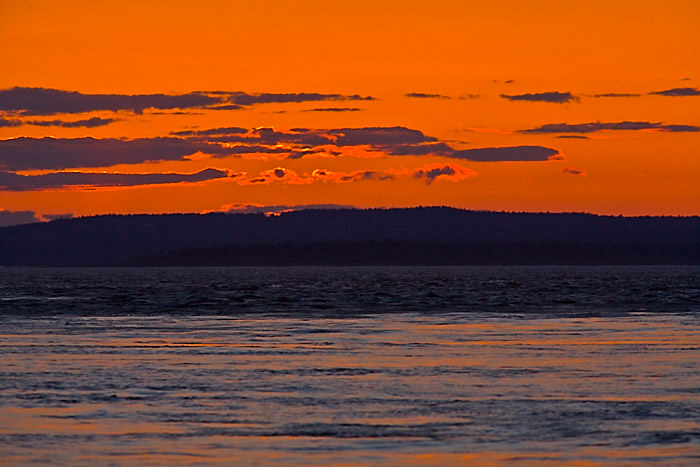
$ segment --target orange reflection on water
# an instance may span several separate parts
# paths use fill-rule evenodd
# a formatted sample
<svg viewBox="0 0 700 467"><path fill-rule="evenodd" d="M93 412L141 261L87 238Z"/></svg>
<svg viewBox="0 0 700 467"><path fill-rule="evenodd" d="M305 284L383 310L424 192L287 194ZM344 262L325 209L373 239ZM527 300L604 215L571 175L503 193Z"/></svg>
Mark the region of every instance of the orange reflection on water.
<svg viewBox="0 0 700 467"><path fill-rule="evenodd" d="M678 316L595 319L482 319L463 316L437 317L403 314L368 318L264 319L204 317L181 320L117 317L59 326L50 319L8 329L0 337L1 370L5 376L0 417L4 459L11 463L28 463L51 457L59 463L208 464L222 463L371 465L538 464L594 465L600 462L641 463L656 459L683 464L699 455L695 435L700 429L696 415L700 402L700 363L697 358L700 324Z"/></svg>

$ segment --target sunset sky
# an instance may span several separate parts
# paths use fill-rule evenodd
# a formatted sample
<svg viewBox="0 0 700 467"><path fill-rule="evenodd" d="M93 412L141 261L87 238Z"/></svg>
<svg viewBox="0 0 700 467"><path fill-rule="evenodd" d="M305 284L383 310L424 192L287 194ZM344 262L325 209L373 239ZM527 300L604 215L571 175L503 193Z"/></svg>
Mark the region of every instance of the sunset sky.
<svg viewBox="0 0 700 467"><path fill-rule="evenodd" d="M482 210L529 211L579 211L618 215L700 215L700 3L696 1L439 1L198 1L4 1L0 1L0 212L30 211L44 221L63 214L144 213L234 211L259 206L341 205L364 207L443 205Z"/></svg>

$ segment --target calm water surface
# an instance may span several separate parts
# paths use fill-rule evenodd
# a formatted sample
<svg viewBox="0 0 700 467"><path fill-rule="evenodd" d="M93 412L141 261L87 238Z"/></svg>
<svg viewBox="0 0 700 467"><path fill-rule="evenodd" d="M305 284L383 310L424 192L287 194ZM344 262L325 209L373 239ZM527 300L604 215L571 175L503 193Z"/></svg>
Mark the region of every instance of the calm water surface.
<svg viewBox="0 0 700 467"><path fill-rule="evenodd" d="M0 464L118 465L237 464L241 465L328 464L407 465L478 464L567 465L700 465L700 269L691 267L537 268L451 268L0 269Z"/></svg>

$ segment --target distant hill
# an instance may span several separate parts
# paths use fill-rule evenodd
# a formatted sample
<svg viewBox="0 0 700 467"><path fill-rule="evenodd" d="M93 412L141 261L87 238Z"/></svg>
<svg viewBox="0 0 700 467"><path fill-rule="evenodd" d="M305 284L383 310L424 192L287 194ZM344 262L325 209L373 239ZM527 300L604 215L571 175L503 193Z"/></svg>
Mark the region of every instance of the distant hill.
<svg viewBox="0 0 700 467"><path fill-rule="evenodd" d="M71 266L144 265L238 265L315 264L700 264L700 217L620 217L573 213L512 213L469 211L443 207L353 210L302 210L268 217L262 214L229 214L109 215L57 220L50 222L0 228L0 265Z"/></svg>

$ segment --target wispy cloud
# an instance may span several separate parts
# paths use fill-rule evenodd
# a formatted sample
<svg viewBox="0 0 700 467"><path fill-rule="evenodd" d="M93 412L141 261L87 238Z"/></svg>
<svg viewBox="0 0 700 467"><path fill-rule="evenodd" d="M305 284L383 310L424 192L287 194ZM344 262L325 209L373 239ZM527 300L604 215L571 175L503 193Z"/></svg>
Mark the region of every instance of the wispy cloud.
<svg viewBox="0 0 700 467"><path fill-rule="evenodd" d="M185 160L184 157L205 149L218 149L212 145L175 138L146 138L127 140L108 138L104 139L88 138L63 139L55 138L30 138L22 137L8 140L0 140L0 169L15 171L19 170L44 169L54 170L85 167L105 167L120 164L137 164L150 161L177 160Z"/></svg>
<svg viewBox="0 0 700 467"><path fill-rule="evenodd" d="M377 99L371 96L361 96L356 94L352 95L315 93L270 93L250 94L242 92L235 92L233 93L224 93L229 102L244 106L249 106L257 104L274 103L296 103L326 101L372 101Z"/></svg>
<svg viewBox="0 0 700 467"><path fill-rule="evenodd" d="M172 132L171 135L184 136L218 136L231 135L244 134L248 132L249 130L245 128L237 127L222 127L218 128L203 130L187 130Z"/></svg>
<svg viewBox="0 0 700 467"><path fill-rule="evenodd" d="M200 91L182 94L85 94L80 92L38 87L15 87L0 90L0 111L17 115L44 115L69 114L99 111L126 111L139 114L148 109L163 110L207 109L216 110L238 110L258 104L277 103L294 103L328 101L370 101L375 99L370 96L315 93L265 93L251 94L243 92L211 91Z"/></svg>
<svg viewBox="0 0 700 467"><path fill-rule="evenodd" d="M412 98L425 99L451 99L451 97L449 96L438 94L430 93L410 92L412 93L408 93L404 94L404 97Z"/></svg>
<svg viewBox="0 0 700 467"><path fill-rule="evenodd" d="M387 172L380 172L372 170L362 170L350 172L337 172L324 169L317 169L312 172L311 177L315 180L327 182L344 183L364 181L381 181L394 180L395 176L391 173Z"/></svg>
<svg viewBox="0 0 700 467"><path fill-rule="evenodd" d="M600 94L596 94L591 97L602 98L625 98L640 97L641 95L642 94L630 93L604 93Z"/></svg>
<svg viewBox="0 0 700 467"><path fill-rule="evenodd" d="M700 89L689 87L684 87L680 88L675 88L654 92L649 93L655 95L667 96L674 97L699 96L700 96Z"/></svg>
<svg viewBox="0 0 700 467"><path fill-rule="evenodd" d="M201 108L224 102L221 97L198 92L177 95L157 94L127 95L121 94L84 94L79 92L37 87L15 87L8 89L0 90L0 111L15 112L24 115L46 115L89 112L94 111L129 111L141 114L145 109L174 109Z"/></svg>
<svg viewBox="0 0 700 467"><path fill-rule="evenodd" d="M0 118L0 127L7 126L15 127L25 125L29 125L45 127L83 128L93 128L108 125L117 121L120 119L92 117L94 118L73 121L61 120L32 120L6 119Z"/></svg>
<svg viewBox="0 0 700 467"><path fill-rule="evenodd" d="M657 122L631 121L625 121L621 122L595 122L576 124L559 123L547 124L537 127L520 131L524 133L591 133L601 131L628 131L651 130L670 132L696 132L700 131L700 126L673 124L666 124Z"/></svg>
<svg viewBox="0 0 700 467"><path fill-rule="evenodd" d="M513 101L542 102L564 104L562 103L574 102L578 102L579 98L573 95L569 92L560 92L552 91L552 92L520 94L516 95L501 94L500 96L505 99Z"/></svg>
<svg viewBox="0 0 700 467"><path fill-rule="evenodd" d="M159 184L186 183L200 182L230 176L226 171L217 169L209 168L193 174L169 173L155 173L135 174L131 173L81 172L54 172L38 175L23 175L10 172L0 172L0 190L11 191L27 191L52 189L108 187L128 187Z"/></svg>
<svg viewBox="0 0 700 467"><path fill-rule="evenodd" d="M334 112L338 113L345 112L355 112L364 110L364 109L352 107L353 108L343 107L328 107L324 108L303 109L302 112Z"/></svg>
<svg viewBox="0 0 700 467"><path fill-rule="evenodd" d="M561 172L561 173L567 175L580 176L584 176L588 175L582 170L569 167L565 167Z"/></svg>

